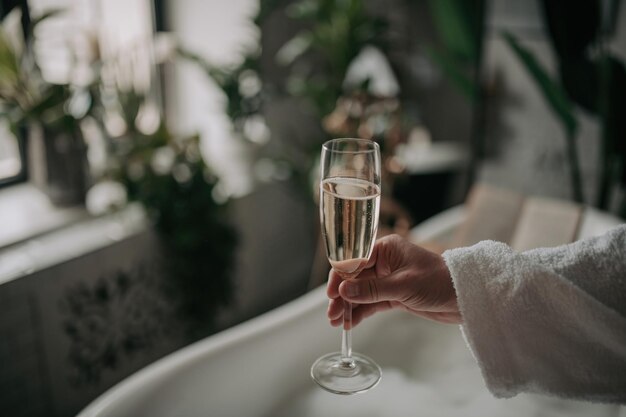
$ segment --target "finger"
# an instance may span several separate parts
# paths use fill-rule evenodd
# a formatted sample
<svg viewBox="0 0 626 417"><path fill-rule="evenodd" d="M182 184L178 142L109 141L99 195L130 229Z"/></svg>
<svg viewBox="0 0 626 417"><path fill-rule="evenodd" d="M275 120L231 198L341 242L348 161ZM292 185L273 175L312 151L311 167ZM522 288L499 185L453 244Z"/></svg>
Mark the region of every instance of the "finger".
<svg viewBox="0 0 626 417"><path fill-rule="evenodd" d="M363 321L364 319L373 315L376 313L388 310L392 308L392 306L388 301L371 304L364 304L358 305L353 308L352 315L352 327L354 327Z"/></svg>
<svg viewBox="0 0 626 417"><path fill-rule="evenodd" d="M343 280L333 269L330 270L327 285L327 294L328 298L332 299L336 299L340 297L339 293L338 288L340 284Z"/></svg>
<svg viewBox="0 0 626 417"><path fill-rule="evenodd" d="M405 298L410 287L410 283L406 282L408 278L405 272L400 271L381 278L369 279L361 279L347 280L340 283L338 290L341 297L349 301L361 304L367 304L376 303L382 301L389 301L400 300Z"/></svg>
<svg viewBox="0 0 626 417"><path fill-rule="evenodd" d="M393 241L398 239L398 235L387 235L377 240L375 244L369 259L365 266L365 269L373 268L376 264L381 253L384 249L385 245L392 244L393 246Z"/></svg>
<svg viewBox="0 0 626 417"><path fill-rule="evenodd" d="M388 302L379 302L381 303L369 304L357 305L353 305L352 314L352 328L356 326L360 323L366 318L371 316L378 312L386 311L392 308L392 305ZM340 309L337 316L333 317L330 321L331 325L335 327L343 325L343 309Z"/></svg>
<svg viewBox="0 0 626 417"><path fill-rule="evenodd" d="M343 317L341 317L336 319L330 320L330 322L331 326L336 327L343 325Z"/></svg>
<svg viewBox="0 0 626 417"><path fill-rule="evenodd" d="M358 274L354 279L359 279L359 280L363 279L367 280L368 279L374 279L378 277L376 271L376 267L371 267L373 268L365 269Z"/></svg>
<svg viewBox="0 0 626 417"><path fill-rule="evenodd" d="M333 299L329 300L329 304L327 312L328 317L331 321L335 319L340 318L343 316L343 310L344 308L342 299L338 298L339 299Z"/></svg>
<svg viewBox="0 0 626 417"><path fill-rule="evenodd" d="M380 240L378 240L375 244L369 259L364 268L364 270L366 270L374 267L377 261L379 249L381 245L380 244Z"/></svg>

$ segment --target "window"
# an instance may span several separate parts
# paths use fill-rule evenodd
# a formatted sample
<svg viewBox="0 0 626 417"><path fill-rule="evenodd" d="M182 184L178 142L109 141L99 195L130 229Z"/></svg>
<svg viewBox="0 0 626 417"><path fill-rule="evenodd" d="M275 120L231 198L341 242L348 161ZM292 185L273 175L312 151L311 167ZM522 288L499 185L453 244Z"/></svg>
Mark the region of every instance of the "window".
<svg viewBox="0 0 626 417"><path fill-rule="evenodd" d="M71 67L68 36L77 32L84 33L87 27L93 31L99 28L104 53L112 54L117 53L116 48L134 44L140 39L147 38L153 33L153 11L151 7L155 8L157 21L163 26L163 0L157 0L153 3L149 0L118 0L96 1L72 0L0 0L0 19L2 19L18 6L23 10L22 23L25 28L29 21L30 15L38 15L50 9L60 9L69 11L42 24L45 34L38 39L37 55L45 80L52 82L67 82L67 74ZM27 176L25 132L19 132L17 139L11 132L7 125L0 120L0 186L11 184L25 180ZM143 72L139 80L151 82L156 74L151 73L150 60L143 56L136 56L133 62L136 72ZM136 48L141 52L147 53L140 48Z"/></svg>
<svg viewBox="0 0 626 417"><path fill-rule="evenodd" d="M16 138L9 129L7 123L0 123L0 186L9 184L21 181L25 179L26 167L24 149L24 143L22 135L23 132L19 132L19 137ZM4 21L4 18L14 7L24 5L26 0L0 0L0 19Z"/></svg>

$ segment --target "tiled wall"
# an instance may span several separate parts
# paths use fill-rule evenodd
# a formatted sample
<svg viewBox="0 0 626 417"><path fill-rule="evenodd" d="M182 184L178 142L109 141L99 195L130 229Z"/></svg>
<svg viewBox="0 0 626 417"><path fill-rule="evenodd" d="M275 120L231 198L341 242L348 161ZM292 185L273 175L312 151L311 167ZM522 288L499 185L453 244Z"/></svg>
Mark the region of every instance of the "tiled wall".
<svg viewBox="0 0 626 417"><path fill-rule="evenodd" d="M47 388L47 376L44 359L42 353L42 342L37 309L33 299L28 292L16 288L16 292L9 289L0 292L0 414L14 417L46 415L47 411L51 409L51 402Z"/></svg>
<svg viewBox="0 0 626 417"><path fill-rule="evenodd" d="M0 415L13 417L22 416L66 417L74 415L96 396L123 378L160 357L188 343L187 335L179 329L184 328L175 310L175 304L161 288L164 275L159 267L159 243L154 233L146 230L80 256L37 271L4 284L0 286Z"/></svg>

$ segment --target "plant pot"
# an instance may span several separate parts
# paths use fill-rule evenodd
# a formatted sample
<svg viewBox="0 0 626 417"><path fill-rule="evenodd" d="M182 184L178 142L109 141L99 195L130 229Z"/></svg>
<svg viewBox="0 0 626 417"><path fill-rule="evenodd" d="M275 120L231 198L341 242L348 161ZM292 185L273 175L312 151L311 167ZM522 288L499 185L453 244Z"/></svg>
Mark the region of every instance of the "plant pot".
<svg viewBox="0 0 626 417"><path fill-rule="evenodd" d="M71 130L58 130L40 125L30 125L28 131L28 145L27 143L29 177L31 182L47 195L52 203L59 206L66 206L84 204L89 181L89 173L86 153L87 149L81 132L79 128Z"/></svg>

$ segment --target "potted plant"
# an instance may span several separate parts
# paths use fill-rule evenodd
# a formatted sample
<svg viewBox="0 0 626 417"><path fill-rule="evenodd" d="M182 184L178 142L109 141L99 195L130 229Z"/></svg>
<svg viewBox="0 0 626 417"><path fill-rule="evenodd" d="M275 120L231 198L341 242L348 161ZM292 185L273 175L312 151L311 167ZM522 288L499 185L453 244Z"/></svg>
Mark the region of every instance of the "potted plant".
<svg viewBox="0 0 626 417"><path fill-rule="evenodd" d="M80 127L82 119L87 116L92 107L91 86L80 87L69 84L55 84L45 80L33 49L33 33L39 23L60 12L56 10L49 12L30 22L26 27L22 27L21 8L14 8L2 22L0 29L0 117L9 127L15 137L26 136L29 172L30 180L47 195L53 204L62 205L79 204L83 202L88 183L88 173L85 144Z"/></svg>

